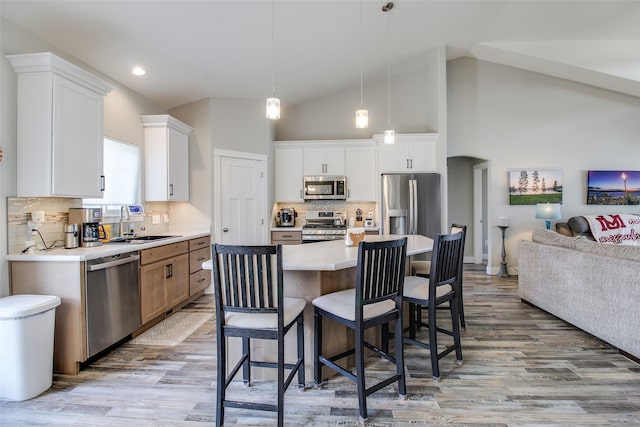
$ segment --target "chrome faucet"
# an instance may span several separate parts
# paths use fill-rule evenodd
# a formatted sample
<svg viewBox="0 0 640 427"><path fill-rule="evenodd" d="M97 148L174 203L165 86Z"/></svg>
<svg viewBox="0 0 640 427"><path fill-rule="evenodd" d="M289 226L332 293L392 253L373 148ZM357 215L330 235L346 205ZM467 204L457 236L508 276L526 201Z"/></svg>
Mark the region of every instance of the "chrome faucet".
<svg viewBox="0 0 640 427"><path fill-rule="evenodd" d="M126 234L129 234L124 232L124 213L126 209L127 215L127 220L129 221L131 220L129 212L127 208L127 205L122 205L120 211L120 237L125 237Z"/></svg>

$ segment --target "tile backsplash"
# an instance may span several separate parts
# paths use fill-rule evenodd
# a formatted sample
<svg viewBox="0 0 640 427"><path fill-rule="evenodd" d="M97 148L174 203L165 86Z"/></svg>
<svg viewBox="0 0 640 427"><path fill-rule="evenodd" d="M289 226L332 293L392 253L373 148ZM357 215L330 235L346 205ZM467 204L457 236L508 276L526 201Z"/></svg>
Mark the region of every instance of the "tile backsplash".
<svg viewBox="0 0 640 427"><path fill-rule="evenodd" d="M318 201L275 203L272 210L272 223L274 222L279 209L285 207L291 207L295 209L297 216L295 223L296 226L304 226L306 218L306 213L308 210L329 211L346 211L347 219L356 216L356 209L361 208L364 219L370 211L372 212L375 223L378 225L377 212L377 204L374 202L353 202L335 201L331 200L325 201L318 200Z"/></svg>
<svg viewBox="0 0 640 427"><path fill-rule="evenodd" d="M64 247L64 229L68 222L68 209L82 207L82 199L64 198L18 198L8 197L7 203L8 254L21 253L25 246L25 241L32 240L42 248L44 248L43 239L47 247ZM169 228L168 220L169 216L169 202L144 202L145 216L143 222L136 222L131 224L136 234L159 234L167 232ZM44 211L44 220L37 228L42 236L36 235L32 237L29 225L32 211ZM103 219L102 224L112 224L112 233L119 233L119 217L110 216ZM153 217L162 219L157 224L153 224Z"/></svg>

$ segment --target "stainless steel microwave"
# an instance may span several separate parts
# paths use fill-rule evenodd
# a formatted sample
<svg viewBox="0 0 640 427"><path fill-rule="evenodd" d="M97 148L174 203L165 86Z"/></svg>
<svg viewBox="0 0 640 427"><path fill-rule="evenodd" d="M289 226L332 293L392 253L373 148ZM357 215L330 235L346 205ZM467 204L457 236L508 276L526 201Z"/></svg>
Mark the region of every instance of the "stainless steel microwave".
<svg viewBox="0 0 640 427"><path fill-rule="evenodd" d="M346 200L347 189L345 176L326 176L304 176L304 200Z"/></svg>

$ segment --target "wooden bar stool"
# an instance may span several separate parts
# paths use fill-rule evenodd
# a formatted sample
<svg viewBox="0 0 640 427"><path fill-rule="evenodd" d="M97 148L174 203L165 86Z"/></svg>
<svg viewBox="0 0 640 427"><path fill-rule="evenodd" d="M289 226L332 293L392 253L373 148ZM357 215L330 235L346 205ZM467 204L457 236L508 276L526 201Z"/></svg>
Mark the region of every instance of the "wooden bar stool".
<svg viewBox="0 0 640 427"><path fill-rule="evenodd" d="M460 260L458 280L459 280L459 307L458 309L461 328L466 330L466 324L464 312L463 293L463 282L464 256ZM424 261L418 260L411 262L411 274L417 276L428 278L430 273L431 261ZM459 232L463 232L463 254L466 237L467 225L451 224L449 233L454 234ZM421 310L417 308L416 313L418 326L418 330L420 328L421 320Z"/></svg>
<svg viewBox="0 0 640 427"><path fill-rule="evenodd" d="M303 313L306 303L304 299L283 297L282 246L234 246L213 244L212 249L213 273L216 310L217 373L216 425L220 426L224 424L224 411L225 407L245 408L277 412L278 427L283 425L283 412L284 393L297 372L298 378L298 386L304 389L304 346ZM244 401L226 400L226 389L242 366L243 369L243 382L250 385L250 366L277 368L277 401L275 405ZM250 339L261 339L276 340L278 349L277 363L251 360ZM226 337L240 337L242 341L242 356L227 377ZM297 325L297 361L293 364L285 364L284 337L294 324ZM285 368L291 371L285 380L284 374Z"/></svg>
<svg viewBox="0 0 640 427"><path fill-rule="evenodd" d="M383 325L383 343L387 342L388 322L395 321L395 333L400 337L402 333L402 297L406 260L407 237L398 240L377 242L359 242L355 289L349 289L324 295L313 300L314 310L315 339L314 352L314 379L317 387L322 383L322 364L345 376L356 383L359 403L360 422L365 422L367 418L366 397L388 385L397 382L399 396L406 398L403 347L402 339L396 343L395 357L364 340L365 329ZM322 355L322 332L323 316L332 319L354 331L354 348L332 357ZM368 387L365 383L365 347L395 364L396 371L394 375ZM355 374L335 362L355 353Z"/></svg>
<svg viewBox="0 0 640 427"><path fill-rule="evenodd" d="M429 277L428 279L417 276L409 276L405 278L403 300L409 303L409 337L404 337L405 342L429 349L433 377L435 381L440 381L439 360L446 355L455 350L457 362L461 364L463 360L460 335L459 308L460 265L464 250L464 231L453 234L436 236L433 247ZM421 325L428 327L429 343L420 342L416 338L417 320L416 311L423 308L428 309L428 322ZM437 325L436 308L448 302L448 308L451 314L452 330L447 330ZM445 347L442 351L438 351L437 332L447 334L453 338L453 343Z"/></svg>

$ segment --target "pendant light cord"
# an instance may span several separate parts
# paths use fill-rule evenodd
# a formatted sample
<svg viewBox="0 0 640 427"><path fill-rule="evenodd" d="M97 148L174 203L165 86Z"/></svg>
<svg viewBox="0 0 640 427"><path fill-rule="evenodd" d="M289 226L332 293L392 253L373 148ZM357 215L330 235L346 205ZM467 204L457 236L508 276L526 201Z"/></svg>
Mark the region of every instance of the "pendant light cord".
<svg viewBox="0 0 640 427"><path fill-rule="evenodd" d="M271 59L272 65L271 63L272 69L272 97L275 98L275 28L275 10L274 12L275 6L275 0L272 0L271 5Z"/></svg>
<svg viewBox="0 0 640 427"><path fill-rule="evenodd" d="M360 109L363 110L363 39L362 16L362 0L360 0L359 7L360 8L359 13L359 17L360 23L359 21L360 31L360 81L361 79L360 86Z"/></svg>
<svg viewBox="0 0 640 427"><path fill-rule="evenodd" d="M390 9L386 11L387 15L387 50L388 64L387 68L388 80L388 125L389 129L391 128L390 115L391 104L390 99L391 90L390 79L390 59L391 55L390 40Z"/></svg>

